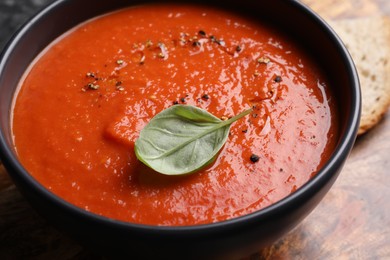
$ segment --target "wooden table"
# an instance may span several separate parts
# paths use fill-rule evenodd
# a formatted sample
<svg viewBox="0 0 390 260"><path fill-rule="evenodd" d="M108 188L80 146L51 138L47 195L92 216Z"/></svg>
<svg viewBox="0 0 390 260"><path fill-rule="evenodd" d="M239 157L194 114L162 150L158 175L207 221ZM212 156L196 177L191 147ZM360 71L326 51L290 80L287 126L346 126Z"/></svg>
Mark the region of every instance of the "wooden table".
<svg viewBox="0 0 390 260"><path fill-rule="evenodd" d="M388 200L390 196L390 113L388 113L378 126L364 136L359 137L348 160L337 181L320 205L294 230L272 246L261 250L249 259L390 259L390 204ZM4 169L0 165L0 259L97 259L92 254L58 232L35 213L21 196L5 173ZM303 0L311 7L326 19L339 19L347 17L367 16L382 13L390 16L390 0Z"/></svg>

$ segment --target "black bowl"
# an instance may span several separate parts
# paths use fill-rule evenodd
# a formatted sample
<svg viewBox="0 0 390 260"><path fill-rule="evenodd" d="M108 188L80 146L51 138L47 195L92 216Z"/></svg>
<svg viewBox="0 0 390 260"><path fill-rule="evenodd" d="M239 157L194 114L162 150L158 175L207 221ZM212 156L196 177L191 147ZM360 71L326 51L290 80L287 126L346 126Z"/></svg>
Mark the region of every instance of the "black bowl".
<svg viewBox="0 0 390 260"><path fill-rule="evenodd" d="M264 209L245 216L218 223L197 226L177 227L160 227L126 223L99 216L71 205L47 190L31 177L19 162L14 148L10 120L13 97L20 78L34 58L52 41L66 31L89 18L124 7L151 2L147 0L114 0L106 1L84 0L60 0L49 6L34 17L14 36L1 56L0 65L0 152L2 161L15 183L35 209L57 227L96 252L111 256L129 256L147 258L237 258L248 255L274 242L298 224L320 201L335 181L355 141L360 115L361 99L358 78L353 62L340 40L323 20L298 1L275 0L269 1L242 0L238 2L231 0L226 1L210 0L205 3L194 0L189 2L212 5L235 10L262 22L269 23L307 50L325 72L330 80L339 110L340 134L337 138L337 146L328 162L310 181L286 198Z"/></svg>

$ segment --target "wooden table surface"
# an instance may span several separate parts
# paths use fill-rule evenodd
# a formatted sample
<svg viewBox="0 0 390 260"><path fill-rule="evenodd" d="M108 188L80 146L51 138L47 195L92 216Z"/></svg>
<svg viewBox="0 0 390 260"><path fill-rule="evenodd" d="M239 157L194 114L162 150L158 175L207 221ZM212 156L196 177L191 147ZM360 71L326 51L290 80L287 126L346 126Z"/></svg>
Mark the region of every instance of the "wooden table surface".
<svg viewBox="0 0 390 260"><path fill-rule="evenodd" d="M390 112L373 130L358 138L350 156L338 180L317 208L296 228L275 244L256 253L249 259L390 259L390 205L388 201L390 194ZM46 223L27 203L16 189L2 167L0 165L0 259L96 259L97 257L84 249ZM302 0L326 19L339 19L380 14L390 15L390 0Z"/></svg>

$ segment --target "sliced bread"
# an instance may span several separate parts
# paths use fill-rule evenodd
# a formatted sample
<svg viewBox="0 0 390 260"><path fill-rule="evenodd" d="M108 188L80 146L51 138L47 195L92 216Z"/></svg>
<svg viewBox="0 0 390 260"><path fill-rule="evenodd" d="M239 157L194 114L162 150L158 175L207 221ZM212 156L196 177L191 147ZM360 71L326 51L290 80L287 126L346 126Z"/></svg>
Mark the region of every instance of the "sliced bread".
<svg viewBox="0 0 390 260"><path fill-rule="evenodd" d="M357 68L360 80L362 93L362 114L358 134L363 134L377 124L386 112L390 105L390 18L383 16L369 16L371 17L345 19L330 21L329 23L344 42L352 57Z"/></svg>

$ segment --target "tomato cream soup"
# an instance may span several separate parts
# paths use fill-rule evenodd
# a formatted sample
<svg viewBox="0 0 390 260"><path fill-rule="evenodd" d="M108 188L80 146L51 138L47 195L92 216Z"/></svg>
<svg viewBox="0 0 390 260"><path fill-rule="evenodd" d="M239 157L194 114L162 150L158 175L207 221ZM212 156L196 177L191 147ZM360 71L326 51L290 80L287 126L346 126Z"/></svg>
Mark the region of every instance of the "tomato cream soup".
<svg viewBox="0 0 390 260"><path fill-rule="evenodd" d="M67 201L90 212L126 222L170 226L193 225L217 222L245 215L271 205L295 191L312 177L329 157L335 145L332 136L337 135L336 112L327 80L314 61L298 46L279 31L229 12L204 7L183 5L147 5L122 10L102 16L82 24L62 36L43 51L27 71L15 100L13 126L15 145L22 164L34 178L52 192ZM192 105L206 110L219 118L229 118L251 107L254 111L232 125L228 139L215 161L200 171L184 176L167 176L155 172L136 159L134 144L144 126L158 113L177 104Z"/></svg>

